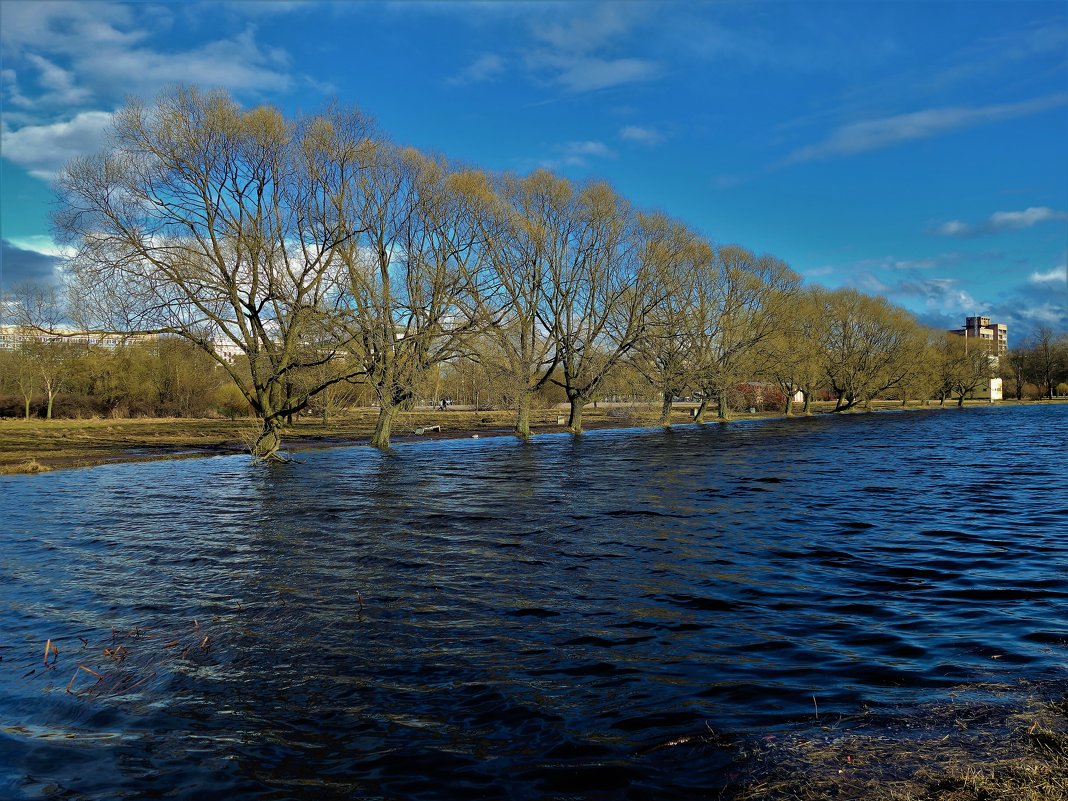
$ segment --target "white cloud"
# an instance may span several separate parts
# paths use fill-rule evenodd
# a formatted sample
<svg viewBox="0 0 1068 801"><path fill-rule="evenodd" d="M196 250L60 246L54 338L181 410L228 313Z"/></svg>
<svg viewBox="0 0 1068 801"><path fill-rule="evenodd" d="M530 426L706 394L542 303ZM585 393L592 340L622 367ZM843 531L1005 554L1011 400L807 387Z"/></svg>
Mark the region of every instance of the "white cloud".
<svg viewBox="0 0 1068 801"><path fill-rule="evenodd" d="M4 24L0 33L4 54L2 88L5 107L2 131L2 156L40 179L51 180L69 159L100 150L113 110L130 94L148 97L178 83L220 87L247 97L293 89L296 80L291 73L291 58L284 49L261 45L251 23L236 33L202 37L193 47L170 46L167 31L172 16L148 5L64 2L4 3Z"/></svg>
<svg viewBox="0 0 1068 801"><path fill-rule="evenodd" d="M947 312L966 313L977 308L977 301L969 292L961 288L957 279L945 278L917 279L901 281L891 288L891 293L899 297L911 297L922 299L928 309L935 309Z"/></svg>
<svg viewBox="0 0 1068 801"><path fill-rule="evenodd" d="M1034 114L1068 104L1068 93L1059 93L1046 97L1018 103L973 107L947 107L849 123L833 131L824 141L798 149L785 160L786 164L833 157L854 155L893 146L904 142L934 137L958 130Z"/></svg>
<svg viewBox="0 0 1068 801"><path fill-rule="evenodd" d="M1068 283L1068 264L1053 268L1047 272L1033 272L1029 277L1029 282L1033 284L1045 284Z"/></svg>
<svg viewBox="0 0 1068 801"><path fill-rule="evenodd" d="M457 74L448 80L449 83L457 85L465 85L486 82L498 77L505 71L505 63L503 58L496 54L488 53L480 56L472 62Z"/></svg>
<svg viewBox="0 0 1068 801"><path fill-rule="evenodd" d="M909 259L890 256L875 258L863 259L855 262L855 267L866 270L875 269L900 271L927 270L955 265L965 261L980 259L1000 258L1001 254L996 252L964 253L953 251L933 255L925 258Z"/></svg>
<svg viewBox="0 0 1068 801"><path fill-rule="evenodd" d="M616 158L618 154L602 142L590 140L567 142L554 148L558 155L554 158L540 161L538 166L551 170L557 170L563 167L586 167L591 159L609 159Z"/></svg>
<svg viewBox="0 0 1068 801"><path fill-rule="evenodd" d="M279 48L261 49L255 38L254 29L250 27L233 38L217 40L185 52L166 53L147 48L136 48L80 54L79 68L96 83L122 85L141 94L151 94L177 82L224 88L233 91L286 91L292 88L292 79L288 74L289 56Z"/></svg>
<svg viewBox="0 0 1068 801"><path fill-rule="evenodd" d="M33 252L45 256L57 258L66 258L72 256L78 251L74 248L57 244L52 237L45 235L35 235L23 237L11 237L8 242L21 250Z"/></svg>
<svg viewBox="0 0 1068 801"><path fill-rule="evenodd" d="M1030 227L1041 222L1056 220L1067 220L1068 216L1065 212L1058 212L1046 207L1032 207L1023 211L1017 212L996 212L992 214L988 222L989 227L994 230L1018 229Z"/></svg>
<svg viewBox="0 0 1068 801"><path fill-rule="evenodd" d="M605 3L595 7L588 13L566 19L545 23L542 16L533 27L533 34L555 50L560 52L585 53L607 46L631 32L634 26L644 15L644 10L636 5L612 4Z"/></svg>
<svg viewBox="0 0 1068 801"><path fill-rule="evenodd" d="M20 97L13 98L13 102L24 107L36 102L41 102L51 105L70 105L80 103L88 99L90 93L83 87L76 86L73 75L47 59L31 52L26 58L36 69L39 74L38 79L39 84L49 91L32 102L28 98Z"/></svg>
<svg viewBox="0 0 1068 801"><path fill-rule="evenodd" d="M940 225L934 229L935 233L944 236L963 237L1029 228L1039 223L1068 220L1068 213L1044 207L1031 207L1021 211L997 211L985 220L975 225L970 225L959 220L953 220Z"/></svg>
<svg viewBox="0 0 1068 801"><path fill-rule="evenodd" d="M98 3L88 4L71 0L64 2L8 3L4 5L4 24L0 30L0 42L11 55L21 55L28 51L71 52L94 46L101 47L130 46L146 37L147 31L137 26L134 14L136 10L125 4L111 3Z"/></svg>
<svg viewBox="0 0 1068 801"><path fill-rule="evenodd" d="M660 74L660 68L655 62L632 58L619 58L613 59L590 56L575 57L570 55L542 54L527 61L537 69L546 69L554 73L553 81L570 92L581 93L653 79Z"/></svg>
<svg viewBox="0 0 1068 801"><path fill-rule="evenodd" d="M952 220L939 226L935 231L941 235L950 236L962 236L966 235L971 231L971 227L959 220Z"/></svg>
<svg viewBox="0 0 1068 801"><path fill-rule="evenodd" d="M177 83L197 84L254 94L290 91L295 85L290 55L282 48L266 47L257 41L255 25L249 24L237 33L203 37L193 47L174 47L166 33L173 15L147 4L41 2L4 3L4 24L0 33L4 54L3 86L6 124L9 129L67 121L80 112L114 109L129 94L149 96Z"/></svg>
<svg viewBox="0 0 1068 801"><path fill-rule="evenodd" d="M967 290L961 287L959 279L938 277L928 278L910 277L888 284L872 272L862 271L851 275L846 284L867 293L880 295L911 308L915 311L922 308L925 317L952 318L973 313L982 306Z"/></svg>
<svg viewBox="0 0 1068 801"><path fill-rule="evenodd" d="M624 140L647 145L654 145L663 141L665 137L659 132L653 129L630 125L621 129L619 133L619 137Z"/></svg>
<svg viewBox="0 0 1068 801"><path fill-rule="evenodd" d="M649 10L644 5L615 3L596 6L590 11L590 6L574 6L580 14L547 24L540 18L531 25L531 32L537 43L525 53L525 65L535 74L573 93L582 93L650 80L659 76L662 70L659 62L618 53L627 41L632 38Z"/></svg>
<svg viewBox="0 0 1068 801"><path fill-rule="evenodd" d="M4 157L26 169L32 175L47 181L53 179L67 162L76 157L99 151L104 140L113 115L107 112L90 111L77 114L71 121L42 125L29 125L13 131L6 128L0 132L0 148Z"/></svg>

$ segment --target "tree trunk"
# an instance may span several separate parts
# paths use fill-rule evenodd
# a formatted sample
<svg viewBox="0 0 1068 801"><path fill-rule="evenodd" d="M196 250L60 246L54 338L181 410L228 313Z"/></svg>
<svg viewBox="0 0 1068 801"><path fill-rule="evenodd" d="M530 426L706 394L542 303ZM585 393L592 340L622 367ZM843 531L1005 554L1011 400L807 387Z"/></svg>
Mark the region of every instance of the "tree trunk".
<svg viewBox="0 0 1068 801"><path fill-rule="evenodd" d="M698 424L703 424L705 421L704 415L707 408L707 399L702 399L694 417L694 422Z"/></svg>
<svg viewBox="0 0 1068 801"><path fill-rule="evenodd" d="M575 434L582 434L582 419L584 407L588 403L588 399L578 395L569 398L570 410L568 422L567 426L568 430Z"/></svg>
<svg viewBox="0 0 1068 801"><path fill-rule="evenodd" d="M804 404L803 411L806 416L811 415L811 404L812 390L803 390Z"/></svg>
<svg viewBox="0 0 1068 801"><path fill-rule="evenodd" d="M965 393L962 392L959 396L957 403L957 408L962 408L964 404L965 397Z"/></svg>
<svg viewBox="0 0 1068 801"><path fill-rule="evenodd" d="M31 406L31 396L24 396L25 404L25 420L30 420Z"/></svg>
<svg viewBox="0 0 1068 801"><path fill-rule="evenodd" d="M523 438L531 437L530 424L531 391L527 389L520 390L517 408L517 419L514 433Z"/></svg>
<svg viewBox="0 0 1068 801"><path fill-rule="evenodd" d="M663 392L662 408L659 425L666 428L670 428L672 424L673 393L669 392Z"/></svg>
<svg viewBox="0 0 1068 801"><path fill-rule="evenodd" d="M717 403L718 405L717 417L719 421L726 421L730 420L730 410L726 391L721 391L718 395Z"/></svg>
<svg viewBox="0 0 1068 801"><path fill-rule="evenodd" d="M55 395L52 391L47 392L46 419L50 421L52 418L53 407L53 403Z"/></svg>
<svg viewBox="0 0 1068 801"><path fill-rule="evenodd" d="M793 392L787 392L785 400L784 409L785 416L789 417L792 416L793 410L794 399Z"/></svg>
<svg viewBox="0 0 1068 801"><path fill-rule="evenodd" d="M263 427L256 442L253 447L252 454L254 459L268 461L279 460L278 452L281 446L282 437L279 422L275 419L263 420Z"/></svg>
<svg viewBox="0 0 1068 801"><path fill-rule="evenodd" d="M380 411L372 437L370 444L374 447L386 450L390 448L390 440L392 427L400 408L400 404L384 404L380 407Z"/></svg>

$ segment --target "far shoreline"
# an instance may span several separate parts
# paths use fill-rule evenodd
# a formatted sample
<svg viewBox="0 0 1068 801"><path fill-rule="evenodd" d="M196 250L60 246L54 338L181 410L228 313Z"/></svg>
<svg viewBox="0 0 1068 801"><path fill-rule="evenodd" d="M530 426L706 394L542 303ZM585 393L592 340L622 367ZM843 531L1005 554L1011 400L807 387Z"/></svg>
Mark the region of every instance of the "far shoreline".
<svg viewBox="0 0 1068 801"><path fill-rule="evenodd" d="M0 476L104 465L248 454L247 440L257 429L253 418L230 420L195 418L111 418L40 420L0 419ZM395 431L394 444L477 438L515 437L512 410L449 410L419 409L402 414ZM337 447L369 446L376 409L364 409L343 415L327 424L305 417L287 428L282 451L293 453ZM602 405L588 407L583 419L585 432L622 429L651 430L666 428L658 423L659 405ZM671 426L722 425L745 421L807 419L834 415L831 402L820 402L810 414L777 412L735 413L728 421L708 417L703 424L694 424L689 405L677 405ZM944 406L935 404L902 406L899 401L877 401L871 409L855 408L837 414L845 416L881 412L958 411L955 401ZM532 421L532 437L568 432L559 421L567 412L553 409L538 411ZM966 401L962 409L992 408L1000 409L1039 405L1067 405L1067 399L1040 400ZM440 431L424 431L438 425Z"/></svg>

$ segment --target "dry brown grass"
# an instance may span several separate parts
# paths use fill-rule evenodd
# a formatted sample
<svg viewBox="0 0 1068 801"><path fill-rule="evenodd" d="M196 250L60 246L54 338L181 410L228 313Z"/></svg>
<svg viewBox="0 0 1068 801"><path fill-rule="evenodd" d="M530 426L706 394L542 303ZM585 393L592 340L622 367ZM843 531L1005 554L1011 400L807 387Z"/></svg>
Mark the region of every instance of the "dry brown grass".
<svg viewBox="0 0 1068 801"><path fill-rule="evenodd" d="M22 462L6 464L0 464L0 475L27 474L46 472L50 471L51 468L38 462L35 458L31 458Z"/></svg>
<svg viewBox="0 0 1068 801"><path fill-rule="evenodd" d="M865 716L825 728L808 729L746 745L741 761L746 778L726 795L735 801L822 801L828 799L862 801L1068 801L1068 703L1063 685L1056 688L1035 686L1024 689L997 687L968 688L962 697L943 703L925 705L900 716Z"/></svg>

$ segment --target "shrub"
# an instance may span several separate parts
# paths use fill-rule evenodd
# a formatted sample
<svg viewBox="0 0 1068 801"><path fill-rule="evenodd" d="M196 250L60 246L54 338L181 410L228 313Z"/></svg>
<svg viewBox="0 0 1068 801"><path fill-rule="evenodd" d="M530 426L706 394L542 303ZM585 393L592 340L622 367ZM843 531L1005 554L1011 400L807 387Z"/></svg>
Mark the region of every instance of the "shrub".
<svg viewBox="0 0 1068 801"><path fill-rule="evenodd" d="M238 387L232 384L224 384L216 389L212 396L213 404L218 413L233 420L250 414L251 409L245 397Z"/></svg>

